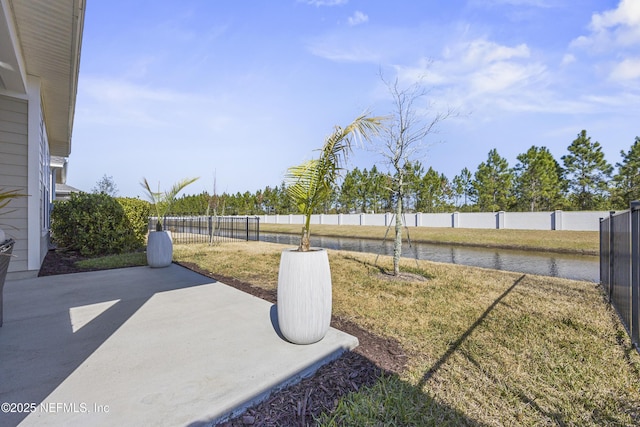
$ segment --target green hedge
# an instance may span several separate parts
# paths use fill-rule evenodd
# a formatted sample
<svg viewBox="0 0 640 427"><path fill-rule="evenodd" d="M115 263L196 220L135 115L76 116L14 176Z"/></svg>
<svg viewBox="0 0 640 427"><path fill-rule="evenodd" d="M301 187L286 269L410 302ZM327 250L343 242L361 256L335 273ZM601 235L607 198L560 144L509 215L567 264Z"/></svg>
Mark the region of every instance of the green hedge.
<svg viewBox="0 0 640 427"><path fill-rule="evenodd" d="M143 246L146 233L146 223L148 216L148 203L140 200L125 199L121 202L106 194L72 193L70 199L66 201L56 201L52 214L52 236L55 242L65 248L78 251L85 256L91 256L116 254L134 251ZM145 215L143 228L141 219ZM143 203L147 205L145 210Z"/></svg>
<svg viewBox="0 0 640 427"><path fill-rule="evenodd" d="M120 197L115 200L121 205L128 220L133 230L137 244L141 247L145 245L146 238L148 231L148 225L150 214L150 210L151 206L149 202L138 198L128 198Z"/></svg>

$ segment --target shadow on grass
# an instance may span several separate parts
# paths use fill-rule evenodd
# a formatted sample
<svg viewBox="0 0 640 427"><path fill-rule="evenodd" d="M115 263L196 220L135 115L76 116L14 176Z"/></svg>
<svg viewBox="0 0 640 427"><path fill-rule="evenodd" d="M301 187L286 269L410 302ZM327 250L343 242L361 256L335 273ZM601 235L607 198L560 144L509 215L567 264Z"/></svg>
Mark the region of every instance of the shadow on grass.
<svg viewBox="0 0 640 427"><path fill-rule="evenodd" d="M421 390L433 376L449 359L458 349L493 310L527 275L522 275L490 305L472 325L469 329L462 334L455 342L451 344L449 348L445 353L424 375L418 385Z"/></svg>

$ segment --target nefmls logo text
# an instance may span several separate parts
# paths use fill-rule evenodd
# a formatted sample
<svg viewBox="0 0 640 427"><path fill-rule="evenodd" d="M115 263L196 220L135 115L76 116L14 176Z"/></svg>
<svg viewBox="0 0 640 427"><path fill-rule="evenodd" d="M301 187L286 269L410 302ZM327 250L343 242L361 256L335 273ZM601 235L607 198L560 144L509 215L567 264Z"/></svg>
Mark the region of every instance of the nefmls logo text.
<svg viewBox="0 0 640 427"><path fill-rule="evenodd" d="M40 411L46 413L85 413L89 412L89 406L85 402L77 403L50 402L44 402L40 404Z"/></svg>

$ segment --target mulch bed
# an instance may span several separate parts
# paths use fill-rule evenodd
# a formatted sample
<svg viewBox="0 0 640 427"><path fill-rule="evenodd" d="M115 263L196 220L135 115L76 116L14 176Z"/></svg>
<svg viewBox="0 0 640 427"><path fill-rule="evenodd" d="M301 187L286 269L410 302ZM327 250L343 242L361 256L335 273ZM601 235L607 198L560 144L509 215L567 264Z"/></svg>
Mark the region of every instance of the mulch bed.
<svg viewBox="0 0 640 427"><path fill-rule="evenodd" d="M372 385L383 375L395 375L403 370L407 361L407 355L396 340L375 335L349 321L333 316L331 326L357 337L360 345L352 351L346 353L336 360L323 366L313 375L296 384L273 393L262 403L248 409L244 413L220 425L225 427L256 426L307 426L315 424L314 419L324 413L329 413L334 410L340 397L366 386ZM75 262L85 258L74 252L58 249L49 251L44 260L39 276L45 276L90 271L75 266ZM233 278L205 271L190 263L180 263L180 265L272 303L276 303L276 292L263 289Z"/></svg>

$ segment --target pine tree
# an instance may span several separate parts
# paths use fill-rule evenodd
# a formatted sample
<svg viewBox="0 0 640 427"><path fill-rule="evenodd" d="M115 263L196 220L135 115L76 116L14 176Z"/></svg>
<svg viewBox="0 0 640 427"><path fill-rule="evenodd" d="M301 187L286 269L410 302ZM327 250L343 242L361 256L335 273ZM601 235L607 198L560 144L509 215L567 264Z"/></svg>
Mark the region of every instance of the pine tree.
<svg viewBox="0 0 640 427"><path fill-rule="evenodd" d="M474 194L478 208L482 211L496 212L502 210L507 210L511 207L512 203L513 173L508 164L507 160L499 156L498 151L494 148L489 152L487 161L480 164L474 176L473 188Z"/></svg>
<svg viewBox="0 0 640 427"><path fill-rule="evenodd" d="M455 204L457 208L462 207L466 207L470 203L470 199L473 193L473 177L470 171L466 167L461 170L460 175L456 175L453 180L453 193L456 200ZM462 206L459 206L457 201L459 198L463 198L463 202Z"/></svg>
<svg viewBox="0 0 640 427"><path fill-rule="evenodd" d="M340 188L340 193L338 197L338 203L340 208L340 212L345 213L351 213L356 211L356 206L358 178L361 174L357 167L347 173L344 178Z"/></svg>
<svg viewBox="0 0 640 427"><path fill-rule="evenodd" d="M622 162L616 164L618 172L613 179L614 184L613 195L613 203L616 208L623 209L627 209L631 201L640 200L640 137L636 137L632 146L628 152L621 151Z"/></svg>
<svg viewBox="0 0 640 427"><path fill-rule="evenodd" d="M568 148L569 154L562 157L571 193L570 198L574 207L579 210L596 210L605 208L607 204L606 197L608 190L608 180L613 170L612 166L606 161L599 142L592 142L586 131L582 130Z"/></svg>
<svg viewBox="0 0 640 427"><path fill-rule="evenodd" d="M515 177L515 183L517 203L520 209L531 211L552 210L560 207L562 196L562 191L561 176L559 176L559 165L547 148L533 146L525 153L517 156L519 163L514 167Z"/></svg>
<svg viewBox="0 0 640 427"><path fill-rule="evenodd" d="M449 182L444 174L440 174L431 167L430 167L421 180L418 194L417 211L422 212L431 213L444 211L449 207L448 203L449 195Z"/></svg>

